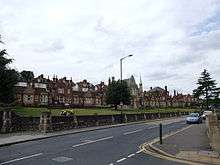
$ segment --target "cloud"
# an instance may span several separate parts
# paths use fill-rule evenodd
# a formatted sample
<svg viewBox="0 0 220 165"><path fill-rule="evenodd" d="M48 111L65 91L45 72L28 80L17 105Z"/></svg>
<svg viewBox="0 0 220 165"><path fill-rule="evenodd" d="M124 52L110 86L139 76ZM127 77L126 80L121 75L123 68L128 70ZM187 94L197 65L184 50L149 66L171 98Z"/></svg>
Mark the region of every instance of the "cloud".
<svg viewBox="0 0 220 165"><path fill-rule="evenodd" d="M64 49L65 47L62 41L60 40L56 40L52 42L47 44L45 42L44 45L40 45L35 47L33 51L36 51L41 53L46 52L51 52L60 51Z"/></svg>
<svg viewBox="0 0 220 165"><path fill-rule="evenodd" d="M92 82L107 81L110 76L120 77L119 68L119 59L129 54L135 54L132 58L126 59L123 63L123 77L125 78L132 74L139 75L143 75L143 82L145 86L163 86L167 83L170 87L181 89L186 92L190 92L195 86L195 80L205 66L213 74L215 79L220 79L220 74L217 69L220 62L219 54L220 24L220 4L218 0L193 0L189 1L163 0L139 0L138 2L134 0L120 1L114 0L108 1L94 0L88 1L50 0L46 1L42 0L34 1L17 0L11 1L5 0L1 0L0 3L1 8L0 13L0 31L5 43L4 47L15 60L13 65L20 70L28 69L32 70L36 73L45 73L51 75L55 73L61 76L74 77L74 80L88 79Z"/></svg>
<svg viewBox="0 0 220 165"><path fill-rule="evenodd" d="M179 78L181 77L177 74L172 73L168 73L164 71L159 71L161 72L156 72L149 75L145 75L146 78L151 81L156 81L165 80L177 78Z"/></svg>

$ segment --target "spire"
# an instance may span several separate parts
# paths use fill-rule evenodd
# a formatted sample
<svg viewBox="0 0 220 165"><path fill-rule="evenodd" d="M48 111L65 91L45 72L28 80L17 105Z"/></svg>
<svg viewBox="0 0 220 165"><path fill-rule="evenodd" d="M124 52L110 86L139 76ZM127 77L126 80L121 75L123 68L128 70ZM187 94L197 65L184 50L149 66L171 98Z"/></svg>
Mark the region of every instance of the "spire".
<svg viewBox="0 0 220 165"><path fill-rule="evenodd" d="M140 85L142 85L141 73L140 76Z"/></svg>
<svg viewBox="0 0 220 165"><path fill-rule="evenodd" d="M142 83L141 74L140 75L140 79L139 86L139 91L141 95L143 92L143 87Z"/></svg>

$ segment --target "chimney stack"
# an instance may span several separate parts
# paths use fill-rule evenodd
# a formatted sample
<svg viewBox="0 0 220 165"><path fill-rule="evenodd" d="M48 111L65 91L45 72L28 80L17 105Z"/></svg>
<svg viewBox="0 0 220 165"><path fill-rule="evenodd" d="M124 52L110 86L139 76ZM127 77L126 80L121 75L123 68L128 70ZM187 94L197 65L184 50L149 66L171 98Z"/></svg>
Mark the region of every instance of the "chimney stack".
<svg viewBox="0 0 220 165"><path fill-rule="evenodd" d="M174 90L174 96L176 96L176 90Z"/></svg>
<svg viewBox="0 0 220 165"><path fill-rule="evenodd" d="M115 77L113 76L112 78L112 82L115 81Z"/></svg>
<svg viewBox="0 0 220 165"><path fill-rule="evenodd" d="M168 92L167 86L165 86L165 91Z"/></svg>
<svg viewBox="0 0 220 165"><path fill-rule="evenodd" d="M111 84L111 80L109 76L108 83L109 86Z"/></svg>

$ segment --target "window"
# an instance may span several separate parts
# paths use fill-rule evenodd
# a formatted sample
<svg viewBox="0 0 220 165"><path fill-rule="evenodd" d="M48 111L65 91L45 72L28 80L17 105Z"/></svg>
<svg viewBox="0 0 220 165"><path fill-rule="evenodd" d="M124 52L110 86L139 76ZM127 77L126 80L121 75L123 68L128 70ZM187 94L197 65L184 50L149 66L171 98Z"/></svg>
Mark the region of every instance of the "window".
<svg viewBox="0 0 220 165"><path fill-rule="evenodd" d="M63 94L64 94L64 89L62 88L58 88L58 93Z"/></svg>

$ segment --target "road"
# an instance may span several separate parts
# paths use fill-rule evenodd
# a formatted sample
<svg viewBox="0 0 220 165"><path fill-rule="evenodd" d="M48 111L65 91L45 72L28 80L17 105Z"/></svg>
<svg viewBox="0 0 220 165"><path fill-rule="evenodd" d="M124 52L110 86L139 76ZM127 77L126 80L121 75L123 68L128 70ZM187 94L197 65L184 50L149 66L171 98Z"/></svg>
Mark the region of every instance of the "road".
<svg viewBox="0 0 220 165"><path fill-rule="evenodd" d="M0 165L10 164L15 165L56 165L61 164L70 165L115 165L119 164L130 165L141 165L152 164L176 165L177 163L159 159L145 154L138 149L140 144L158 137L158 121L153 123L145 123L129 125L101 130L68 135L41 140L22 143L0 148ZM163 121L163 133L165 134L177 130L186 126L185 121L179 118L178 120Z"/></svg>

